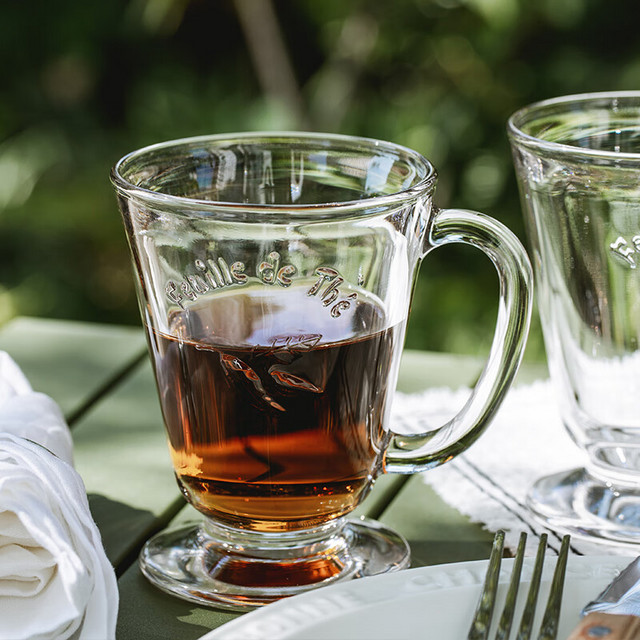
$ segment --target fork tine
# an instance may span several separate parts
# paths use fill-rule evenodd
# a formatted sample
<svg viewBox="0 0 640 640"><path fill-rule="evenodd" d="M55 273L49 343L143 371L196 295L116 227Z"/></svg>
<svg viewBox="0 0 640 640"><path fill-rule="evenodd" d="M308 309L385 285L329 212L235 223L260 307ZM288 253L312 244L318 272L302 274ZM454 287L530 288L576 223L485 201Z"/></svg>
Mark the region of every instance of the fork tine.
<svg viewBox="0 0 640 640"><path fill-rule="evenodd" d="M515 610L515 605L519 588L521 573L525 552L525 546L527 538L527 534L523 531L520 536L512 570L512 573L505 603L496 633L495 640L503 640L508 639L512 624Z"/></svg>
<svg viewBox="0 0 640 640"><path fill-rule="evenodd" d="M496 596L505 536L505 532L501 530L495 534L491 553L480 600L478 604L468 636L468 640L486 640L489 632Z"/></svg>
<svg viewBox="0 0 640 640"><path fill-rule="evenodd" d="M538 640L554 640L557 638L558 628L564 583L566 572L566 567L569 553L570 535L564 535L552 581L551 588L539 634Z"/></svg>
<svg viewBox="0 0 640 640"><path fill-rule="evenodd" d="M530 586L527 597L525 607L518 632L517 640L530 640L533 623L544 561L544 556L547 543L547 534L542 533L540 537L540 541L538 547Z"/></svg>

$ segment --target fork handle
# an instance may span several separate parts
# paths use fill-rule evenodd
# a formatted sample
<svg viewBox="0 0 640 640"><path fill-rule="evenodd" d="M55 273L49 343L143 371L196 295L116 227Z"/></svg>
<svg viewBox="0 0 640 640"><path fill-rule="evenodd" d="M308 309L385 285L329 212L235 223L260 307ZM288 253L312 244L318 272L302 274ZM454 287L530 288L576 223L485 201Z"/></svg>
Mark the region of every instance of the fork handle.
<svg viewBox="0 0 640 640"><path fill-rule="evenodd" d="M599 612L593 612L585 616L579 625L574 629L573 633L569 636L568 640L640 640L640 618L635 616L625 615L610 614Z"/></svg>

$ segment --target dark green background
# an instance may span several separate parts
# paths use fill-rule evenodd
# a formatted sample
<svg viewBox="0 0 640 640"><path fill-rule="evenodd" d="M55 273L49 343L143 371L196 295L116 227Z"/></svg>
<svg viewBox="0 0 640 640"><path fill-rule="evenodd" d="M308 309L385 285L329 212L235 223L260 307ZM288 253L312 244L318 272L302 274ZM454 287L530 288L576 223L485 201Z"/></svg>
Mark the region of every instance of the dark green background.
<svg viewBox="0 0 640 640"><path fill-rule="evenodd" d="M410 146L430 157L440 171L437 205L479 209L503 221L525 240L505 126L513 110L535 100L576 92L637 88L640 83L640 52L635 25L636 3L629 0L414 0L351 2L344 0L98 0L2 0L0 10L0 323L17 314L132 324L139 322L125 240L108 177L110 167L122 154L146 144L177 137L242 130L303 128L379 137ZM406 345L413 348L479 353L487 350L495 317L496 277L487 259L472 249L452 247L433 252L422 266ZM287 53L283 63L268 64L266 72L257 65L282 45ZM528 357L542 357L543 350L538 328L534 326ZM272 6L278 26L273 37L261 13Z"/></svg>

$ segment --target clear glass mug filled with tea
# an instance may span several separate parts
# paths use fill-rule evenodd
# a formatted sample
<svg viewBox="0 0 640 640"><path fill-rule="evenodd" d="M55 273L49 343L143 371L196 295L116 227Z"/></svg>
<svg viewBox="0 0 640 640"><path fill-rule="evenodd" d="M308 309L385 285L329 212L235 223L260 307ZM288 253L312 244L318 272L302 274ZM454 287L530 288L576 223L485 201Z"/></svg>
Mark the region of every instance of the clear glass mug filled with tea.
<svg viewBox="0 0 640 640"><path fill-rule="evenodd" d="M131 249L139 298L176 478L185 498L205 517L202 523L160 533L148 541L139 558L144 575L162 589L192 601L242 610L339 580L404 568L409 562L409 548L403 537L374 521L348 516L369 492L376 477L384 472L413 473L445 463L476 440L497 410L519 366L531 313L531 270L524 249L512 233L495 220L468 210L439 210L432 205L437 171L421 154L387 142L338 135L249 133L186 139L154 145L129 154L111 172ZM484 250L496 267L500 282L500 302L495 334L487 364L466 405L450 422L419 435L397 436L388 423L413 287L421 259L434 248L458 241Z"/></svg>

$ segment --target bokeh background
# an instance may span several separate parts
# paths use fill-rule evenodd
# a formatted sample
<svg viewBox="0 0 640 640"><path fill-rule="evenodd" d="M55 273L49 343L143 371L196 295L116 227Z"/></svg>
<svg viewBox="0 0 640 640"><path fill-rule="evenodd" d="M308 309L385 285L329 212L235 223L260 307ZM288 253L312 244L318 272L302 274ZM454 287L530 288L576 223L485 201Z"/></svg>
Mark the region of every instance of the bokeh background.
<svg viewBox="0 0 640 640"><path fill-rule="evenodd" d="M439 169L437 205L479 209L499 219L525 240L505 124L512 111L532 101L568 93L640 87L640 48L634 20L636 0L351 0L2 0L0 10L0 323L18 314L112 323L139 324L124 233L108 179L110 168L121 155L140 146L176 137L247 130L308 129L378 137L410 146L428 156ZM447 247L430 254L421 269L407 340L407 347L479 354L488 350L496 313L497 281L492 266L480 253L465 247ZM539 328L535 322L526 357L544 357Z"/></svg>

